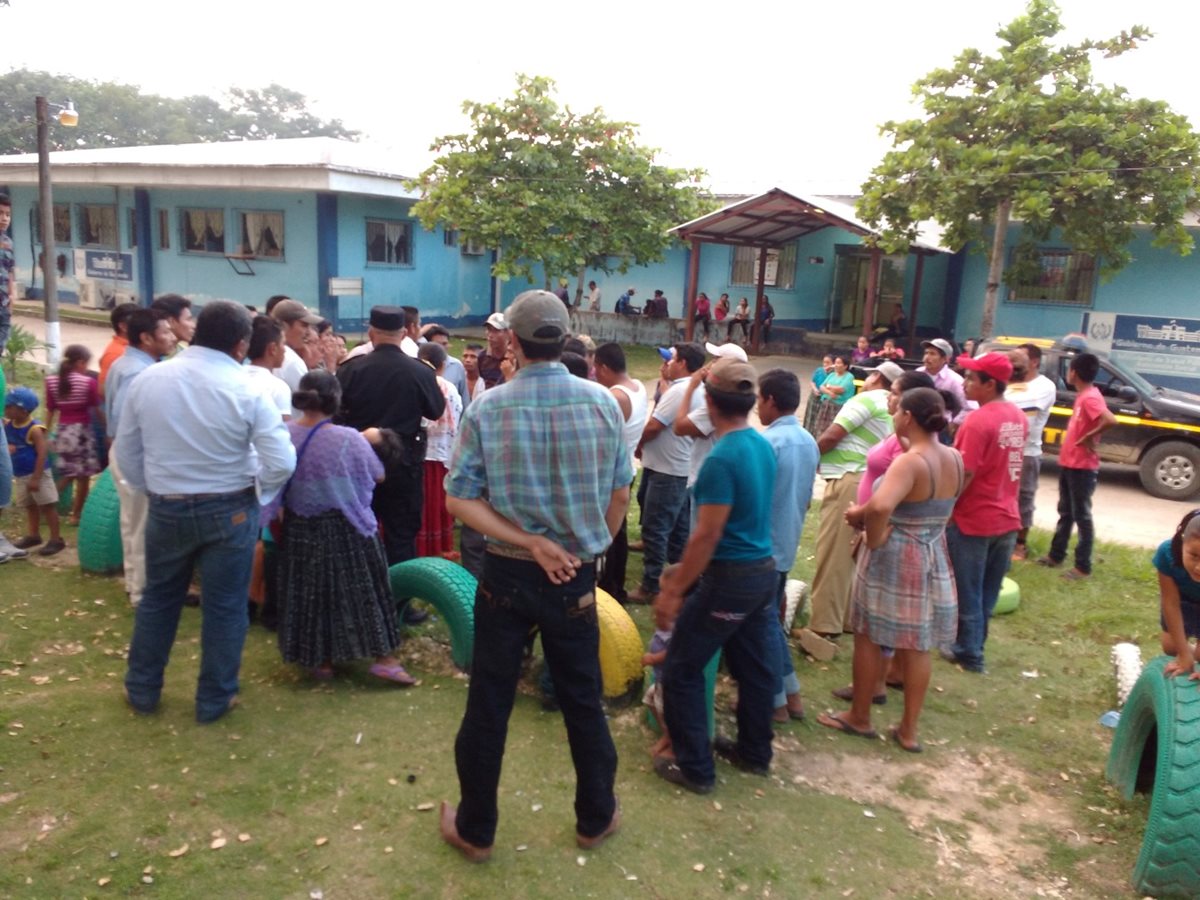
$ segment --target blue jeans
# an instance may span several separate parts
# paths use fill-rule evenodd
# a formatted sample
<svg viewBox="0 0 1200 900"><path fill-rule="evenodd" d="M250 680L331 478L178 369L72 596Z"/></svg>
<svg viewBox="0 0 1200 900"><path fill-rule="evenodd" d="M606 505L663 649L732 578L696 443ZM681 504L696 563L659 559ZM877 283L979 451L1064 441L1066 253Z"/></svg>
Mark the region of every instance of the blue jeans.
<svg viewBox="0 0 1200 900"><path fill-rule="evenodd" d="M1075 568L1085 574L1091 574L1091 559L1094 540L1094 527L1091 506L1098 475L1096 470L1060 467L1059 483L1058 522L1048 555L1056 562L1061 562L1065 559L1073 524L1078 530L1078 539L1075 551Z"/></svg>
<svg viewBox="0 0 1200 900"><path fill-rule="evenodd" d="M956 581L958 604L958 633L952 652L964 669L976 672L984 671L984 658L983 651L988 632L988 623L991 617L1005 576L1010 565L1017 533L1013 531L991 536L974 536L963 534L952 521L946 528L947 543Z"/></svg>
<svg viewBox="0 0 1200 900"><path fill-rule="evenodd" d="M773 699L780 678L775 653L777 575L772 558L751 562L711 562L692 593L686 599L675 625L663 670L664 717L679 768L694 782L710 785L716 780L707 724L704 668L722 647L730 672L738 683L738 752L748 764L767 766L771 759Z"/></svg>
<svg viewBox="0 0 1200 900"><path fill-rule="evenodd" d="M132 706L143 711L153 710L160 700L163 678L194 569L199 568L202 585L201 659L196 695L196 719L204 723L223 716L239 688L238 676L248 621L248 591L255 545L259 532L259 507L253 490L233 494L184 499L167 499L151 494L146 532L146 588L136 612L125 684Z"/></svg>
<svg viewBox="0 0 1200 900"><path fill-rule="evenodd" d="M644 592L657 594L661 572L666 564L676 562L680 559L689 534L689 502L686 477L669 475L651 470L645 469L643 475L646 491L642 512L642 531L644 567L641 585Z"/></svg>
<svg viewBox="0 0 1200 900"><path fill-rule="evenodd" d="M773 618L775 622L774 637L774 650L780 675L777 681L774 706L777 708L786 705L788 694L800 693L800 684L794 668L791 652L780 616L786 602L785 588L788 576L788 572L777 572L778 588L776 598L776 607Z"/></svg>
<svg viewBox="0 0 1200 900"><path fill-rule="evenodd" d="M575 804L577 833L589 837L603 833L615 813L614 787L617 759L602 705L602 684L599 663L599 631L594 596L594 564L583 565L572 582L554 586L535 562L487 554L475 601L475 647L466 709L454 746L461 794L456 823L460 836L477 847L492 846L498 820L497 793L508 728L525 645L532 625L540 629L546 661L564 721L577 778Z"/></svg>

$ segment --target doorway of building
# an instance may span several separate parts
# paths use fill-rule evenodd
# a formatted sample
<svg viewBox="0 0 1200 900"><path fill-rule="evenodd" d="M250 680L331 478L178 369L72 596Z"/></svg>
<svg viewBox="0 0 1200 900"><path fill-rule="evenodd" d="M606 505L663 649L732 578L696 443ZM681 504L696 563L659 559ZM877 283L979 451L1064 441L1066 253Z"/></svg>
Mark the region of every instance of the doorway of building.
<svg viewBox="0 0 1200 900"><path fill-rule="evenodd" d="M871 258L869 251L857 246L837 247L834 293L829 328L830 333L862 333L870 274ZM896 307L903 304L904 295L906 255L882 257L872 329L887 326Z"/></svg>

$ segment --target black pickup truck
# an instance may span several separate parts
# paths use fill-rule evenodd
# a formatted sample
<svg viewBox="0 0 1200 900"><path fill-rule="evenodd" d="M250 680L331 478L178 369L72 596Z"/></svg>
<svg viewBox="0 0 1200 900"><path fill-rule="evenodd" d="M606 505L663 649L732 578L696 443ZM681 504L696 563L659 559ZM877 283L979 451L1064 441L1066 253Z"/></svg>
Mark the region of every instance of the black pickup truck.
<svg viewBox="0 0 1200 900"><path fill-rule="evenodd" d="M1147 492L1159 498L1185 500L1200 494L1200 396L1154 386L1141 376L1102 354L1097 354L1102 367L1095 383L1118 423L1103 434L1098 448L1101 461L1137 465L1142 485ZM1043 351L1041 373L1054 382L1058 392L1043 437L1044 452L1057 454L1072 413L1074 393L1066 378L1071 357L1087 349L1083 338L1073 335L1059 341L1013 337L1001 337L982 343L978 352L1011 349L1019 344L1033 343Z"/></svg>

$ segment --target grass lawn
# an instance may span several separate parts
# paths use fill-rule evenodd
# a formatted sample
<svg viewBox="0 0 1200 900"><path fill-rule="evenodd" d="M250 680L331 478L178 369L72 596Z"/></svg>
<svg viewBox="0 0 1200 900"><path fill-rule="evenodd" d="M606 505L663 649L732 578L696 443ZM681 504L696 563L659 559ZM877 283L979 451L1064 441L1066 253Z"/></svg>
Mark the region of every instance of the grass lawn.
<svg viewBox="0 0 1200 900"><path fill-rule="evenodd" d="M273 634L252 625L242 668L242 706L213 726L192 720L200 615L185 609L159 714L137 717L121 701L121 683L132 620L119 579L81 575L70 550L50 560L10 562L0 572L0 896L314 897L653 897L937 897L1124 897L1149 807L1144 797L1124 804L1102 778L1111 734L1096 719L1116 702L1108 650L1116 640L1135 640L1147 658L1157 652L1157 593L1149 552L1100 543L1094 578L1068 586L1054 572L1026 563L1012 573L1023 589L1021 609L992 623L987 676L970 675L938 660L922 724L926 753L913 757L892 744L849 739L812 723L817 710L840 705L827 692L849 681L848 651L828 665L797 658L810 719L779 728L772 776L756 779L718 763L718 789L707 798L682 793L654 777L646 751L652 741L641 708L614 710L611 721L621 760L617 783L624 813L623 831L597 852L581 853L573 843L573 776L560 716L542 711L531 676L516 703L502 782L496 852L488 865L472 866L439 841L436 804L458 797L452 746L465 701L466 681L451 665L445 628L437 622L410 631L400 656L423 683L406 691L376 682L358 665L330 684L318 684L280 661ZM817 515L812 513L793 575L810 580ZM633 374L651 378L657 369L652 348L629 351ZM731 734L729 681L718 690L718 727ZM894 691L876 718L881 732L900 715ZM648 638L649 610L634 607L633 617ZM641 556L631 554L630 584L640 575ZM2 524L11 536L20 531L11 511ZM1033 550L1044 551L1049 536L1034 532Z"/></svg>

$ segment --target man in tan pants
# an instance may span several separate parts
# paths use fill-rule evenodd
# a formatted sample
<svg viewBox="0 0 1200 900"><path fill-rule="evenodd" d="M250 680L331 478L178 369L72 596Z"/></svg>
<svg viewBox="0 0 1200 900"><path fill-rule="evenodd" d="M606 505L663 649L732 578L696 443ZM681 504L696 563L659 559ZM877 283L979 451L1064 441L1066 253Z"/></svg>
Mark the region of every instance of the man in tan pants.
<svg viewBox="0 0 1200 900"><path fill-rule="evenodd" d="M108 439L111 447L116 435L121 413L121 404L128 387L139 374L175 349L176 341L165 313L154 309L142 308L131 314L128 323L129 346L109 369L105 394L105 414ZM132 605L136 607L141 599L146 579L145 552L145 530L148 513L148 496L125 481L120 472L114 449L109 456L109 467L120 502L120 524L123 552L125 584Z"/></svg>
<svg viewBox="0 0 1200 900"><path fill-rule="evenodd" d="M831 659L837 648L833 643L843 632L847 619L854 573L854 561L850 553L854 532L845 522L844 513L855 501L859 483L865 470L867 451L892 432L892 420L887 408L888 388L904 371L893 362L885 362L879 368L870 370L862 390L844 404L834 421L818 438L818 448L822 454L818 473L825 483L818 534L816 567L812 591L812 615L808 629L801 635L801 644L807 652L820 659Z"/></svg>

